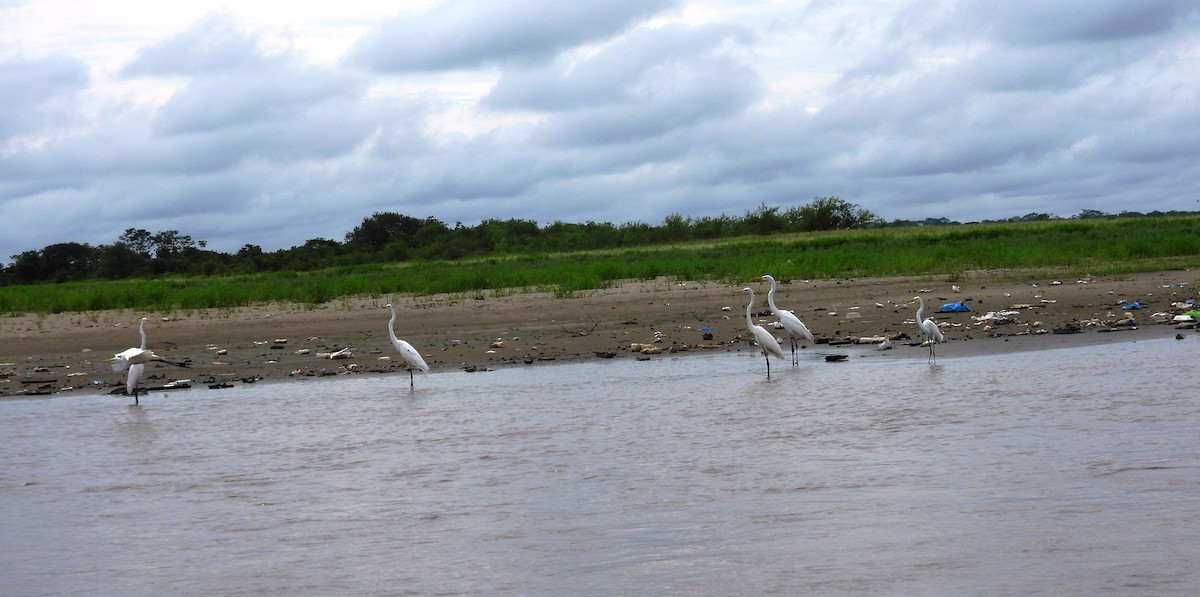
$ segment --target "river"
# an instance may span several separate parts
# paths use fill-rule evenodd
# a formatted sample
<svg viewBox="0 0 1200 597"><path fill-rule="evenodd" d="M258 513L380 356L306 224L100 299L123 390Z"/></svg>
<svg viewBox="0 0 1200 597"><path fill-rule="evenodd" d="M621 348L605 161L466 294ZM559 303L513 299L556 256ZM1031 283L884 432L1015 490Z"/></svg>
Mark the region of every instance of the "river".
<svg viewBox="0 0 1200 597"><path fill-rule="evenodd" d="M0 401L0 571L4 595L769 595L1200 595L1200 407L1195 372L1198 339L1142 341L986 356L890 359L863 352L837 364L807 350L798 368L777 360L767 381L761 357L745 352L510 368L492 372L419 374L412 392L406 375L356 376L153 393L134 407L126 397L83 395Z"/></svg>

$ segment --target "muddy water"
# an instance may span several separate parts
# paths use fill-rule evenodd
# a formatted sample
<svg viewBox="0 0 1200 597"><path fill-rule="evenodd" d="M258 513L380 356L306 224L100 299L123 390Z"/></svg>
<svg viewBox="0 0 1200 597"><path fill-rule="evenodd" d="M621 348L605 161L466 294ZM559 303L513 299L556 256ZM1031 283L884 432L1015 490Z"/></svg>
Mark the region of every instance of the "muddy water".
<svg viewBox="0 0 1200 597"><path fill-rule="evenodd" d="M869 354L830 364L810 350L796 369L777 362L768 383L761 358L742 353L417 376L417 391L409 392L407 376L336 378L150 395L136 408L124 397L80 396L0 402L0 570L6 595L512 594L516 595L1033 594L1193 595L1200 591L1200 403L1193 372L1197 341L1146 341L985 357L884 359Z"/></svg>

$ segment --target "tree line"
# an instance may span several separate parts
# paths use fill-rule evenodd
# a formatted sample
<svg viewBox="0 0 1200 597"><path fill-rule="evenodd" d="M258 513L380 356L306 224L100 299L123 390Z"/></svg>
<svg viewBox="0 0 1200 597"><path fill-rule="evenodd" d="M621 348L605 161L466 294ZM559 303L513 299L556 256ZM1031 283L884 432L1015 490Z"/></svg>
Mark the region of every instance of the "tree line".
<svg viewBox="0 0 1200 597"><path fill-rule="evenodd" d="M592 222L574 223L558 221L542 226L529 219L487 219L472 227L457 223L451 227L433 217L419 218L393 212L378 212L367 217L340 241L322 238L311 239L298 246L269 252L254 244L246 244L233 254L209 250L205 242L173 230L154 232L129 227L114 243L96 246L74 242L60 243L11 256L12 263L0 269L0 285L62 282L92 279L123 279L171 275L194 276L231 275L278 271L301 271L358 264L420 260L448 260L496 255L606 249L744 236L905 225L958 224L944 219L884 221L870 211L836 197L818 197L809 203L785 208L763 204L739 217L721 216L693 218L673 213L656 226L637 221L619 224ZM1058 218L1049 214L1031 214L1006 221L1028 221ZM1114 217L1094 210L1086 210L1077 217Z"/></svg>
<svg viewBox="0 0 1200 597"><path fill-rule="evenodd" d="M311 239L298 246L269 252L254 244L246 244L233 254L209 250L205 243L175 230L153 232L129 227L114 243L96 246L74 242L60 243L12 256L12 263L0 269L0 285L180 275L188 276L229 275L276 271L303 271L335 266L415 260L445 260L494 255L600 249L788 232L859 228L882 224L873 213L835 197L818 197L807 205L784 208L762 205L740 217L725 216L692 218L673 213L657 226L636 222L618 224L593 222L573 223L558 221L542 226L530 219L487 219L472 227L457 223L452 227L433 217L419 218L393 212L378 212L366 218L340 241L323 238Z"/></svg>

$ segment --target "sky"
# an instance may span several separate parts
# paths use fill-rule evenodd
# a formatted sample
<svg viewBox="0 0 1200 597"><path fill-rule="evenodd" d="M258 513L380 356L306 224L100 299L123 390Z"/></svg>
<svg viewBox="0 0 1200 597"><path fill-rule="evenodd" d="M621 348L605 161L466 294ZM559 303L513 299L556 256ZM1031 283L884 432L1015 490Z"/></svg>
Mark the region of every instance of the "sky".
<svg viewBox="0 0 1200 597"><path fill-rule="evenodd" d="M270 251L322 238L340 241L369 215L384 211L472 226L486 219L661 223L666 216L740 216L762 205L786 207L833 195L889 219L947 218L965 222L1041 213L1200 210L1200 3L1185 0L919 0L607 0L219 1L0 0L0 259L60 242L113 244L126 229L175 230L224 253L252 243Z"/></svg>

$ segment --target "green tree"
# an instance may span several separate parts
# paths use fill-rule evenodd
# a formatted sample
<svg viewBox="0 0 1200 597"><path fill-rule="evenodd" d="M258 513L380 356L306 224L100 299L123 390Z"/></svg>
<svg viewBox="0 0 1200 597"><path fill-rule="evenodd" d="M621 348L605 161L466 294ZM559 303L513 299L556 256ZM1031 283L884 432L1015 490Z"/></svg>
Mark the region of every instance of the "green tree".
<svg viewBox="0 0 1200 597"><path fill-rule="evenodd" d="M51 280L57 282L61 282L84 279L92 273L96 260L94 249L88 245L71 242L48 245L41 252L41 263L43 270L44 280Z"/></svg>
<svg viewBox="0 0 1200 597"><path fill-rule="evenodd" d="M715 217L702 217L696 220L693 224L694 233L696 238L705 239L715 239L730 236L734 234L735 223L733 219L723 214L721 216Z"/></svg>
<svg viewBox="0 0 1200 597"><path fill-rule="evenodd" d="M780 207L769 207L763 202L753 211L748 211L743 220L746 234L769 235L785 231L786 226L785 220L779 213Z"/></svg>
<svg viewBox="0 0 1200 597"><path fill-rule="evenodd" d="M361 224L345 235L345 241L351 250L375 252L381 250L397 237L411 237L428 222L413 217L391 212L377 212L371 216L364 219Z"/></svg>
<svg viewBox="0 0 1200 597"><path fill-rule="evenodd" d="M153 257L154 242L153 237L149 231L142 229L129 228L119 237L118 242L122 243L130 250L148 260Z"/></svg>
<svg viewBox="0 0 1200 597"><path fill-rule="evenodd" d="M109 279L124 279L132 277L149 275L151 271L149 258L135 251L125 243L119 241L110 245L103 245L97 249L97 262L95 272L97 276Z"/></svg>
<svg viewBox="0 0 1200 597"><path fill-rule="evenodd" d="M445 224L435 218L429 217L422 224L411 236L410 244L420 256L429 259L439 258L441 249L439 245L445 242L452 236L451 231Z"/></svg>
<svg viewBox="0 0 1200 597"><path fill-rule="evenodd" d="M1031 212L1023 216L1010 218L1010 221L1017 222L1046 221L1053 220L1058 218L1052 214Z"/></svg>
<svg viewBox="0 0 1200 597"><path fill-rule="evenodd" d="M663 239L669 241L675 242L687 240L691 237L691 233L693 229L693 224L691 218L686 218L676 211L665 218L663 224Z"/></svg>
<svg viewBox="0 0 1200 597"><path fill-rule="evenodd" d="M541 232L536 222L532 220L511 219L505 220L488 219L482 221L476 228L486 245L491 250L502 253L510 253L529 250Z"/></svg>
<svg viewBox="0 0 1200 597"><path fill-rule="evenodd" d="M19 284L25 284L43 281L47 280L47 273L42 260L41 252L30 250L11 256L12 264L7 267L6 271L11 282Z"/></svg>
<svg viewBox="0 0 1200 597"><path fill-rule="evenodd" d="M883 221L869 211L839 198L831 196L816 198L806 206L800 208L799 217L803 230L813 231L861 228L881 225Z"/></svg>

